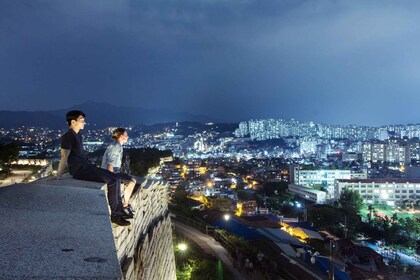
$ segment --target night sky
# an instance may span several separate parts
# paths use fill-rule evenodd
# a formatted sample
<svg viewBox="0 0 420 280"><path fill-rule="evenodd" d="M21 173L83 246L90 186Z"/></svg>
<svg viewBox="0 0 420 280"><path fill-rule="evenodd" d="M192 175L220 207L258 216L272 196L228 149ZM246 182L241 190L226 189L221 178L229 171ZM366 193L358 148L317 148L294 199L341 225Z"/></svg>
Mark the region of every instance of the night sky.
<svg viewBox="0 0 420 280"><path fill-rule="evenodd" d="M288 118L332 124L348 124L371 125L420 123L420 1L348 1L246 0L228 1L188 0L184 1L64 0L0 0L0 110L43 110L62 109L91 100L127 106L155 109L168 109L215 117L227 121L240 121L255 118Z"/></svg>

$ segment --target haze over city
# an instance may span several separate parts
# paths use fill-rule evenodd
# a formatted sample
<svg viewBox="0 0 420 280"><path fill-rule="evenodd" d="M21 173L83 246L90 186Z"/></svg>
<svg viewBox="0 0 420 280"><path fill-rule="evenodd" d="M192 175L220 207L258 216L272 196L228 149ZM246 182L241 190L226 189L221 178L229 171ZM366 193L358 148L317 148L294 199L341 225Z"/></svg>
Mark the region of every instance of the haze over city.
<svg viewBox="0 0 420 280"><path fill-rule="evenodd" d="M177 111L214 116L224 121L234 122L257 118L288 118L332 124L376 125L418 123L417 107L420 101L419 88L419 21L420 3L412 1L145 1L14 1L0 0L0 96L2 100L0 110L43 110L62 109L91 100L128 106Z"/></svg>
<svg viewBox="0 0 420 280"><path fill-rule="evenodd" d="M420 118L418 114L420 79L420 2L411 0L396 1L290 0L151 0L124 1L106 0L0 0L0 253L0 279L177 279L182 280L333 279L337 280L394 279L420 280Z"/></svg>

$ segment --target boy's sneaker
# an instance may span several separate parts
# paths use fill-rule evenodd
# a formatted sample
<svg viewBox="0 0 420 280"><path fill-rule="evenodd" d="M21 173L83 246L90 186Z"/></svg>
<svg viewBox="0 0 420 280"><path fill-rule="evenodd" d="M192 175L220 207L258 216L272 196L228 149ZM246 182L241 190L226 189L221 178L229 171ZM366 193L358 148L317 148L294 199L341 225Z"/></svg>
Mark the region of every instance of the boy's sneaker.
<svg viewBox="0 0 420 280"><path fill-rule="evenodd" d="M135 214L135 212L131 205L129 203L128 206L125 208L130 208L128 209L132 212L131 213Z"/></svg>
<svg viewBox="0 0 420 280"><path fill-rule="evenodd" d="M134 216L134 214L131 208L132 207L126 206L128 207L124 207L124 214L125 214L131 218L135 217Z"/></svg>
<svg viewBox="0 0 420 280"><path fill-rule="evenodd" d="M111 216L111 222L116 224L120 226L129 226L131 223L123 218L122 216Z"/></svg>

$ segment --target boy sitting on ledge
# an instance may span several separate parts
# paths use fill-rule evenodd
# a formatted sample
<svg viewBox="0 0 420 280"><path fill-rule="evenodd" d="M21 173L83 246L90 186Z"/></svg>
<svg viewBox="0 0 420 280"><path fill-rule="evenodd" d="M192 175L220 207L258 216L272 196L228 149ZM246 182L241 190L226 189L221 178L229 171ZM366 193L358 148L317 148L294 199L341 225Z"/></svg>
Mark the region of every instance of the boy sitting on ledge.
<svg viewBox="0 0 420 280"><path fill-rule="evenodd" d="M124 210L127 213L134 216L134 212L129 202L132 193L136 183L136 181L133 177L122 171L123 145L127 142L128 138L128 134L125 128L118 128L113 131L112 138L115 141L109 145L106 150L103 157L102 162L101 168L106 169L116 174L120 177L122 183L127 185L124 191L124 195L122 199Z"/></svg>

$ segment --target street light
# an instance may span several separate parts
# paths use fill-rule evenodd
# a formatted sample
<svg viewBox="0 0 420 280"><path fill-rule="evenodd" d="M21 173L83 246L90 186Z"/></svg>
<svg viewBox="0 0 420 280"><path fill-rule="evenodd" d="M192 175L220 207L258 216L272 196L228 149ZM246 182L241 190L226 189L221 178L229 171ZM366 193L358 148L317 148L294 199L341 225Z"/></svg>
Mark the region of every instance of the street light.
<svg viewBox="0 0 420 280"><path fill-rule="evenodd" d="M227 225L229 218L230 220L230 215L229 214L225 214L224 216L225 224L225 228L227 231Z"/></svg>
<svg viewBox="0 0 420 280"><path fill-rule="evenodd" d="M335 244L333 240L330 240L330 266L331 270L330 279L333 280L334 280L334 252Z"/></svg>
<svg viewBox="0 0 420 280"><path fill-rule="evenodd" d="M186 251L188 248L187 244L183 243L179 243L177 247L178 247L178 249L182 252Z"/></svg>

